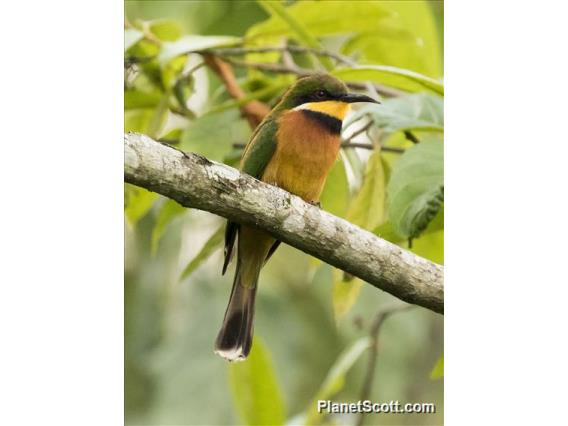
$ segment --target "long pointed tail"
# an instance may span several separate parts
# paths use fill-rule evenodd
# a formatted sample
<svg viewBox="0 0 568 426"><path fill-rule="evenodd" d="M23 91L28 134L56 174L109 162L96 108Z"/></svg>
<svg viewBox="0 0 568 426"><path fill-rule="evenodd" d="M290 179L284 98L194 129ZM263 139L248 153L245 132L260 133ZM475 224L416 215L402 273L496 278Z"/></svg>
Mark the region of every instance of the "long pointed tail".
<svg viewBox="0 0 568 426"><path fill-rule="evenodd" d="M254 311L254 307L258 278L258 272L253 279L254 282L243 282L243 269L238 261L237 268L230 298L225 314L222 326L215 343L215 353L229 361L235 361L244 360L248 355L252 346Z"/></svg>

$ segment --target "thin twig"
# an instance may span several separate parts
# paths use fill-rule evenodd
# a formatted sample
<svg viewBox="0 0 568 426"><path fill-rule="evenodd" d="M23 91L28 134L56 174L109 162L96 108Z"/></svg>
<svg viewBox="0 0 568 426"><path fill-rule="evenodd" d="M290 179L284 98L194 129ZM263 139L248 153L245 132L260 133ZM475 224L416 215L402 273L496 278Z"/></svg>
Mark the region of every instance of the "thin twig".
<svg viewBox="0 0 568 426"><path fill-rule="evenodd" d="M207 51L222 56L240 56L252 53L286 52L297 53L310 53L319 56L323 56L332 58L341 63L352 66L356 64L354 61L342 55L323 49L291 45L285 46L272 46L262 47L240 48L222 48Z"/></svg>
<svg viewBox="0 0 568 426"><path fill-rule="evenodd" d="M293 67L277 63L267 63L246 61L223 57L225 61L235 66L240 67L260 70L274 73L295 74L301 77L309 75L313 73L314 71L308 69L304 69L299 67Z"/></svg>
<svg viewBox="0 0 568 426"><path fill-rule="evenodd" d="M385 321L391 314L403 311L413 307L412 305L411 305L397 303L379 311L376 316L372 324L369 332L371 341L366 376L361 393L360 401L364 401L369 400L375 374L377 364L378 352L378 339L381 328ZM361 426L363 424L365 412L362 412L359 417L357 422L357 426Z"/></svg>
<svg viewBox="0 0 568 426"><path fill-rule="evenodd" d="M344 142L349 142L354 138L362 133L366 132L372 125L374 123L371 121L369 121L362 127L349 136Z"/></svg>
<svg viewBox="0 0 568 426"><path fill-rule="evenodd" d="M223 82L230 96L238 100L242 99L246 97L245 93L238 84L232 68L227 62L216 56L207 54L209 55L204 55L205 63L215 72L217 73ZM253 100L246 103L240 107L241 111L253 129L257 127L266 115L270 112L270 108L265 104L257 100Z"/></svg>
<svg viewBox="0 0 568 426"><path fill-rule="evenodd" d="M365 125L356 131L347 138L342 141L341 148L358 148L372 150L376 147L373 143L365 143L351 142L355 137L365 132L366 132L368 137L372 140L368 132L371 128L373 124L373 121L368 121ZM405 149L396 147L390 147L379 144L381 151L394 153L401 154L405 152Z"/></svg>
<svg viewBox="0 0 568 426"><path fill-rule="evenodd" d="M414 143L415 144L419 143L420 141L411 131L407 130L403 132L405 136L406 139Z"/></svg>
<svg viewBox="0 0 568 426"><path fill-rule="evenodd" d="M350 142L352 143L342 143L341 147L344 148L358 148L371 150L375 149L375 146L371 144L363 143L356 143ZM403 148L383 146L381 146L380 149L383 152L388 152L400 154L404 153L405 151Z"/></svg>

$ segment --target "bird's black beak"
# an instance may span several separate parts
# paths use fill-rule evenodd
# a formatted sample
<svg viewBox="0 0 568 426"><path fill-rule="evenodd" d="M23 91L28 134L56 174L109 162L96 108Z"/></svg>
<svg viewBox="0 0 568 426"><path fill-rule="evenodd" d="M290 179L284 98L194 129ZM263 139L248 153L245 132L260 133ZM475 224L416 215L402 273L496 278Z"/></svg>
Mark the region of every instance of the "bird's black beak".
<svg viewBox="0 0 568 426"><path fill-rule="evenodd" d="M353 103L364 102L380 104L380 102L368 96L360 94L350 93L346 93L348 94L341 95L339 100L346 103Z"/></svg>

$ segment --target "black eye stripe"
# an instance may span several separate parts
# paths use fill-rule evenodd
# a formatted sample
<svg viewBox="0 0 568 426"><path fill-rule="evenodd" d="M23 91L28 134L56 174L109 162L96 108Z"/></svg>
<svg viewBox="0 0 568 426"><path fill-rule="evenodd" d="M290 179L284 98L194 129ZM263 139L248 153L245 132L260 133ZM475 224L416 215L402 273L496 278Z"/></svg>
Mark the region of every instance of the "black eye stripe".
<svg viewBox="0 0 568 426"><path fill-rule="evenodd" d="M298 106L305 103L314 102L320 102L330 100L334 100L338 98L323 89L318 89L309 93L297 97L294 102L294 106ZM321 97L317 95L321 93Z"/></svg>

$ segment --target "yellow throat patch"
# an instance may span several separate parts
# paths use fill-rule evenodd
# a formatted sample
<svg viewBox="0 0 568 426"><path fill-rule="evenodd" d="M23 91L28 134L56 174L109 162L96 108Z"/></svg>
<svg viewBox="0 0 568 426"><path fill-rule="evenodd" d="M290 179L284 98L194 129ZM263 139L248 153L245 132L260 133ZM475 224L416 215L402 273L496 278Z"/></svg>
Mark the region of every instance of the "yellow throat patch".
<svg viewBox="0 0 568 426"><path fill-rule="evenodd" d="M319 112L335 118L342 121L350 109L350 104L348 103L337 101L330 100L326 101L305 103L294 109L304 109L316 112Z"/></svg>

